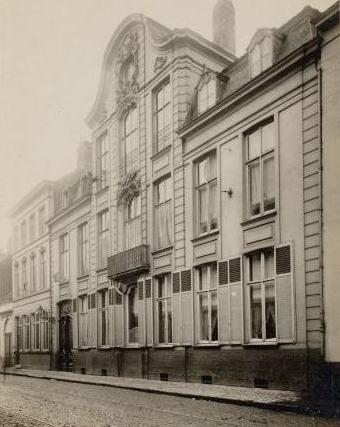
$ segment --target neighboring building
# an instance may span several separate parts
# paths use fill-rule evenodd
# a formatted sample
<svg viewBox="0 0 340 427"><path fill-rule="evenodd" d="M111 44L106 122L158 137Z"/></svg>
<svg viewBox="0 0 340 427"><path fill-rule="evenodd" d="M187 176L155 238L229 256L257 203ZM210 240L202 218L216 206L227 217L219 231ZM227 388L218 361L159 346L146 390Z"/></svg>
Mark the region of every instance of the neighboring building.
<svg viewBox="0 0 340 427"><path fill-rule="evenodd" d="M74 316L76 309L76 299L78 295L83 295L88 286L90 267L90 220L92 187L91 158L92 148L90 143L83 143L78 150L78 164L76 170L55 183L55 207L54 214L48 223L50 234L52 297L55 321L53 341L53 347L55 355L53 366L59 369L73 369L72 347L78 347L78 339L77 320ZM82 328L78 331L82 334Z"/></svg>
<svg viewBox="0 0 340 427"><path fill-rule="evenodd" d="M13 365L14 361L13 356L13 348L14 344L13 337L14 334L12 304L12 263L10 254L5 253L0 255L0 369Z"/></svg>
<svg viewBox="0 0 340 427"><path fill-rule="evenodd" d="M54 183L49 181L44 181L24 197L14 208L11 213L13 228L12 248L13 246L12 265L13 287L13 314L15 321L16 338L15 343L16 363L28 368L34 368L49 369L51 348L50 341L51 316L52 312L50 278L50 253L48 228L46 222L54 213Z"/></svg>
<svg viewBox="0 0 340 427"><path fill-rule="evenodd" d="M337 189L339 139L340 81L339 3L322 13L309 6L278 29L259 29L253 37L244 56L235 58L234 11L231 0L219 0L214 11L214 44L188 29L173 31L142 15L131 15L122 22L111 39L105 53L99 92L87 121L93 133L93 141L78 150L78 170L50 186L42 184L14 210L14 244L21 233L24 248L16 249L13 259L14 291L14 313L17 323L20 363L29 367L32 356L26 344L28 336L36 337L37 311L40 307L53 330L48 349L56 355L50 366L87 373L311 391L339 383L340 341L338 329L339 278L340 268L337 259L340 199ZM27 259L42 243L27 244L28 225L35 209L51 193L47 217L50 234L44 241L50 247L48 292L26 293L34 287L28 279Z"/></svg>

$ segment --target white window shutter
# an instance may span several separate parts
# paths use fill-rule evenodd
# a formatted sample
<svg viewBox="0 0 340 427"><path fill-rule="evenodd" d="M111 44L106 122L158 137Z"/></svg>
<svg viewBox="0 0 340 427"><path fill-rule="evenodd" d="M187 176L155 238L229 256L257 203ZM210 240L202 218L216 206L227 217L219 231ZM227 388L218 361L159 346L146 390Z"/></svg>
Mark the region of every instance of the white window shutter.
<svg viewBox="0 0 340 427"><path fill-rule="evenodd" d="M295 321L294 304L293 281L293 267L292 246L289 244L283 244L275 247L275 259L276 281L276 296L277 318L277 333L279 342L293 342L295 339Z"/></svg>

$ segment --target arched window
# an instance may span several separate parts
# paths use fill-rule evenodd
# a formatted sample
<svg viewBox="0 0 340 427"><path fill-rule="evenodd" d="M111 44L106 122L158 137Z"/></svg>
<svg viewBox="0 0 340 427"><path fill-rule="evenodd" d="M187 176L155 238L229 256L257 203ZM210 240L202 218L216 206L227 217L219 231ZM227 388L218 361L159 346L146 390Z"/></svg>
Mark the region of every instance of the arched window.
<svg viewBox="0 0 340 427"><path fill-rule="evenodd" d="M123 142L122 153L123 157L121 167L123 168L122 172L126 173L134 169L138 166L139 154L138 126L137 115L137 108L133 106L126 115L123 121Z"/></svg>

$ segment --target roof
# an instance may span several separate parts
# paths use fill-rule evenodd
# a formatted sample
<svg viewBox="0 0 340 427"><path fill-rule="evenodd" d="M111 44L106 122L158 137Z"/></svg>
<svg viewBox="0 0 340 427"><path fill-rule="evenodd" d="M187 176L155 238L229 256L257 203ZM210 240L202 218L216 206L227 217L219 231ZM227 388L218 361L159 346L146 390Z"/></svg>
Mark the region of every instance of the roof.
<svg viewBox="0 0 340 427"><path fill-rule="evenodd" d="M299 48L315 38L315 24L322 15L320 11L307 5L303 10L280 27L271 29L260 29L256 31L249 45L251 46L256 38L260 37L261 31L266 33L270 30L275 37L280 41L277 45L275 53L274 65L276 64ZM250 75L249 55L247 49L247 52L224 69L220 74L224 81L227 79L227 83L222 85L223 89L220 93L219 102L233 94L245 85L252 79ZM185 124L187 124L196 116L189 113ZM197 110L194 108L190 109L191 113Z"/></svg>

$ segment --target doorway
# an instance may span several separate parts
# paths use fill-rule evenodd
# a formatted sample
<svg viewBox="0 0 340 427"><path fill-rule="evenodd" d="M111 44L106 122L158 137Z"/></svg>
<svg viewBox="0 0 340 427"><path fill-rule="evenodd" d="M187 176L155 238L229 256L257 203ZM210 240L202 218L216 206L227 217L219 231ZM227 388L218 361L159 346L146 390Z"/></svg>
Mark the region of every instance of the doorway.
<svg viewBox="0 0 340 427"><path fill-rule="evenodd" d="M9 367L12 366L12 334L10 333L5 333L5 367Z"/></svg>
<svg viewBox="0 0 340 427"><path fill-rule="evenodd" d="M73 371L73 363L72 350L73 346L72 339L72 328L71 305L71 301L67 300L59 303L59 317L58 321L59 325L59 345L57 361L57 366L58 370L65 371Z"/></svg>

